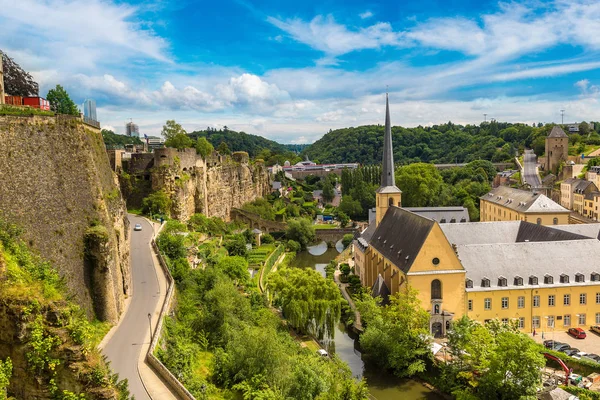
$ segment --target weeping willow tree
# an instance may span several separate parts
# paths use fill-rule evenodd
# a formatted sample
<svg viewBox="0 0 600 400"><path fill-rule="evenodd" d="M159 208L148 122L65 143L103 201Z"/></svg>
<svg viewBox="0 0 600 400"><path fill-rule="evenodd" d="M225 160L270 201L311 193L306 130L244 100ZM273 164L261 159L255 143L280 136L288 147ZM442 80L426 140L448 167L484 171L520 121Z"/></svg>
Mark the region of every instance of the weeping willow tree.
<svg viewBox="0 0 600 400"><path fill-rule="evenodd" d="M294 329L303 334L310 334L320 339L327 337L334 338L334 328L341 318L341 305L342 299L339 290L333 281L323 278L319 273L312 269L284 268L269 276L268 289L273 295L274 304L281 308L285 317Z"/></svg>

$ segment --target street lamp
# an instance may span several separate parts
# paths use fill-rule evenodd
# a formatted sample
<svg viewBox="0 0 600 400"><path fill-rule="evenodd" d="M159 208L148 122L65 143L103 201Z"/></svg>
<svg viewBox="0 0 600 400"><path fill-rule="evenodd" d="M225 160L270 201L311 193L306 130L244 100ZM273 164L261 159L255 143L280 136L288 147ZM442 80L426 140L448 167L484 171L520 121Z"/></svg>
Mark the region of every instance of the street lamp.
<svg viewBox="0 0 600 400"><path fill-rule="evenodd" d="M150 331L151 340L150 343L152 343L153 339L152 325L151 322L151 313L148 313L147 315L149 323Z"/></svg>

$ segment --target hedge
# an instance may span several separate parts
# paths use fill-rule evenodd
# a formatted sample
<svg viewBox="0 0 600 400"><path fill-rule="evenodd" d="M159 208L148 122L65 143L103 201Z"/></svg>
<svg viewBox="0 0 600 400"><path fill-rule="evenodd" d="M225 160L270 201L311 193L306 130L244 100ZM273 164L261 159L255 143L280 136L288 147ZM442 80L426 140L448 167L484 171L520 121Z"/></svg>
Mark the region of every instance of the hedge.
<svg viewBox="0 0 600 400"><path fill-rule="evenodd" d="M565 354L564 353L548 349L544 349L543 352L550 354L559 358L568 366L566 367L572 368L574 372L584 376L587 376L593 372L600 373L600 364L590 361L583 359L576 359ZM548 360L549 363L553 363L559 367L557 363L551 360Z"/></svg>
<svg viewBox="0 0 600 400"><path fill-rule="evenodd" d="M566 391L583 399L600 400L600 393L586 389L573 386L561 386L559 387Z"/></svg>
<svg viewBox="0 0 600 400"><path fill-rule="evenodd" d="M265 278L265 276L269 274L274 264L285 250L285 246L281 245L279 245L271 254L265 261L263 268L263 272L261 276L261 287L265 287L263 282Z"/></svg>

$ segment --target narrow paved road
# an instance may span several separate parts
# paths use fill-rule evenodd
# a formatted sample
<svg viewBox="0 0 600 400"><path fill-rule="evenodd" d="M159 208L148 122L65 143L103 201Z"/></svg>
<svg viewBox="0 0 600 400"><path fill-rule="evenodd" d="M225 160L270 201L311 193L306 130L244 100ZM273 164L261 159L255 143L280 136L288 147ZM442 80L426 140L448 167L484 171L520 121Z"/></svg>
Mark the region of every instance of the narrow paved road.
<svg viewBox="0 0 600 400"><path fill-rule="evenodd" d="M533 188L537 188L542 186L541 181L538 174L536 170L537 162L537 158L533 151L534 150L525 150L523 161L523 167L524 171L523 176L523 181L528 184Z"/></svg>
<svg viewBox="0 0 600 400"><path fill-rule="evenodd" d="M109 361L114 372L118 373L120 378L128 380L130 392L137 400L150 399L143 385L138 372L138 362L143 342L149 340L149 326L148 313L154 313L159 299L159 285L153 263L151 249L149 245L153 231L153 227L146 219L133 215L128 215L131 227L131 258L132 280L132 298L128 309L119 326L103 350ZM135 224L142 224L142 231L133 231Z"/></svg>

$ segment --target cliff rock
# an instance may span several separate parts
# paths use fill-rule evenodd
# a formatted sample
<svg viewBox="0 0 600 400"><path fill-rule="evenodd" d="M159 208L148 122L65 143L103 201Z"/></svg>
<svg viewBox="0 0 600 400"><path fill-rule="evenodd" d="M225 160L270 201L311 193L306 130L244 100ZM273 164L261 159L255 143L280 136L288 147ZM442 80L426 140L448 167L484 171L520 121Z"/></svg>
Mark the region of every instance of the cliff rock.
<svg viewBox="0 0 600 400"><path fill-rule="evenodd" d="M0 205L0 217L23 228L23 238L34 251L57 267L66 281L69 291L90 317L95 315L102 320L116 322L123 309L123 302L130 289L129 240L129 226L125 204L122 199L116 175L112 172L100 132L88 127L78 120L62 117L5 117L0 117ZM104 227L104 243L96 243L86 239L89 228L98 226Z"/></svg>
<svg viewBox="0 0 600 400"><path fill-rule="evenodd" d="M270 192L270 183L267 169L262 162L250 163L247 154L243 152L234 153L233 157L221 156L216 153L204 160L192 149L178 150L171 148L155 149L154 154L133 154L129 165L125 167L128 171L128 179L121 182L125 195L132 206L140 206L142 198L152 191L164 190L172 199L172 216L185 222L193 213L202 213L209 217L219 217L226 221L230 220L231 209L240 207L245 203L266 195Z"/></svg>

